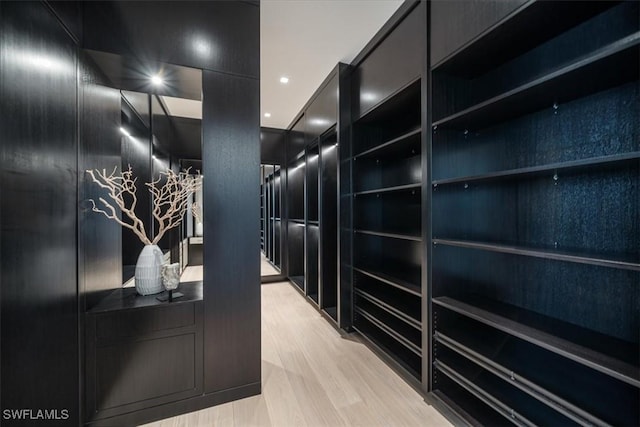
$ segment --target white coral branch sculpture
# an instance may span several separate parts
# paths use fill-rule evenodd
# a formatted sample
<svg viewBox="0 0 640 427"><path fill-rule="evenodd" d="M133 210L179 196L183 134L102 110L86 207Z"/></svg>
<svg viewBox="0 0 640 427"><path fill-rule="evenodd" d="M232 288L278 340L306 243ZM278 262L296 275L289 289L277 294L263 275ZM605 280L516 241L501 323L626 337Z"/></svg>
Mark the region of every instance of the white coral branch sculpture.
<svg viewBox="0 0 640 427"><path fill-rule="evenodd" d="M145 245L154 245L158 243L167 231L174 227L178 226L188 207L188 201L201 185L199 173L195 176L189 174L189 170L179 173L169 170L160 173L160 177L156 180L145 184L152 196L152 216L158 224L158 231L154 239L150 240L147 236L143 222L135 215L135 208L137 203L136 190L136 184L137 178L133 178L133 174L130 164L128 169L117 174L117 165L108 176L105 170L87 170L93 181L108 192L111 202L101 197L98 202L103 206L99 207L93 199L88 199L92 204L92 210L102 214L134 232ZM116 206L123 214L123 219L119 218L116 213ZM130 222L125 221L124 217L128 218Z"/></svg>

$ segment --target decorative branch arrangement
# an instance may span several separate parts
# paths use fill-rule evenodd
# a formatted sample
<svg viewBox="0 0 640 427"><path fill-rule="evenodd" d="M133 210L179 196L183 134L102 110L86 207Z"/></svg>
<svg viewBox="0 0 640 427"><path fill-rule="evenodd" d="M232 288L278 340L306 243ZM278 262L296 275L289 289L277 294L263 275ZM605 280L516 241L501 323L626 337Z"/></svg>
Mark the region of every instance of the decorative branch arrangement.
<svg viewBox="0 0 640 427"><path fill-rule="evenodd" d="M145 245L156 245L168 230L179 225L182 218L188 207L188 201L201 185L200 173L194 176L189 174L189 169L179 173L169 170L160 173L160 177L156 180L145 184L152 196L152 214L158 225L158 233L152 241L147 237L144 224L135 214L135 208L137 203L136 190L136 184L137 178L133 178L133 174L130 164L128 169L118 173L116 167L108 176L105 170L87 170L93 181L102 188L106 189L111 200L116 206L101 197L99 201L105 208L99 207L93 199L88 200L92 203L92 210L102 214L134 232ZM129 219L130 223L125 221L117 216L116 207Z"/></svg>

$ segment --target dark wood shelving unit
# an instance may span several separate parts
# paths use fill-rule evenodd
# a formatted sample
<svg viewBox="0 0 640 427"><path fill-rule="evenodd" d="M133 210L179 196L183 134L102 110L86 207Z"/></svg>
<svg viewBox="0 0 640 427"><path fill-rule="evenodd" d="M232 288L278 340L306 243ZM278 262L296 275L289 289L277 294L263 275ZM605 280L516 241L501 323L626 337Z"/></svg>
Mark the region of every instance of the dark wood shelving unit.
<svg viewBox="0 0 640 427"><path fill-rule="evenodd" d="M354 123L353 190L353 221L354 327L416 379L421 380L422 364L422 325L421 321L422 273L422 163L421 80L418 78Z"/></svg>
<svg viewBox="0 0 640 427"><path fill-rule="evenodd" d="M306 295L305 267L305 242L306 238L305 209L305 178L306 170L305 155L297 157L294 161L290 162L287 169L287 204L288 208L287 233L288 278Z"/></svg>
<svg viewBox="0 0 640 427"><path fill-rule="evenodd" d="M442 60L433 65L433 70L467 78L477 77L518 56L523 52L533 48L612 6L615 2L600 1L586 2L579 8L574 7L571 2L555 2L537 1L527 3L524 8L512 17L497 23L495 28L483 34L475 40ZM540 20L544 18L544 25L540 25Z"/></svg>
<svg viewBox="0 0 640 427"><path fill-rule="evenodd" d="M614 87L633 80L637 77L639 60L640 31L617 41L544 76L446 117L434 121L433 126L439 128L477 129L487 127L546 107L550 108L559 103L564 103L588 94ZM602 77L593 80L593 75Z"/></svg>
<svg viewBox="0 0 640 427"><path fill-rule="evenodd" d="M473 424L492 425L640 425L640 297L640 185L640 4L636 2L534 2L515 9L432 67L431 198L429 333L430 387L433 397ZM432 44L445 43L444 33L432 33ZM437 16L463 26L456 16ZM483 6L467 1L464 6L471 9ZM553 18L543 18L548 11L556 13Z"/></svg>
<svg viewBox="0 0 640 427"><path fill-rule="evenodd" d="M339 175L338 165L340 150L338 143L337 128L333 127L319 137L319 152L320 156L319 177L319 231L320 235L319 252L320 308L333 322L338 322L338 304L339 284L338 259L339 193L338 183Z"/></svg>
<svg viewBox="0 0 640 427"><path fill-rule="evenodd" d="M307 148L306 156L305 177L305 218L306 222L305 235L305 272L306 294L316 305L319 305L319 222L319 164L320 160L318 143Z"/></svg>
<svg viewBox="0 0 640 427"><path fill-rule="evenodd" d="M351 211L344 198L351 198L349 166L351 161L350 102L350 66L338 63L303 107L287 130L286 157L289 161L287 190L289 235L302 244L292 243L288 244L290 262L287 275L303 292L307 299L333 327L350 331L353 313L350 272L341 265L342 259L350 259L346 237L351 235L344 232L345 228L351 231L349 221L343 216ZM303 258L302 268L298 262L298 256Z"/></svg>

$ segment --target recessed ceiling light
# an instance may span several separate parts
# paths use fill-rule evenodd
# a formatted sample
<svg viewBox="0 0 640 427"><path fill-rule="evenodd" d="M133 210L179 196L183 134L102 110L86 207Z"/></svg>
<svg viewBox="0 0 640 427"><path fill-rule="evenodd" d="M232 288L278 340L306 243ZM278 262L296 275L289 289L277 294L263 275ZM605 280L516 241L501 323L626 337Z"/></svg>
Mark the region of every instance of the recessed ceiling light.
<svg viewBox="0 0 640 427"><path fill-rule="evenodd" d="M130 136L129 132L125 129L126 128L121 127L120 128L121 133L127 136Z"/></svg>
<svg viewBox="0 0 640 427"><path fill-rule="evenodd" d="M156 75L155 75L151 77L151 82L155 85L161 85L163 84L163 80L160 76Z"/></svg>
<svg viewBox="0 0 640 427"><path fill-rule="evenodd" d="M289 78L284 76L280 78L280 83L285 84L287 84L289 82Z"/></svg>
<svg viewBox="0 0 640 427"><path fill-rule="evenodd" d="M268 118L271 117L271 113L266 112L265 114L264 112L264 117Z"/></svg>

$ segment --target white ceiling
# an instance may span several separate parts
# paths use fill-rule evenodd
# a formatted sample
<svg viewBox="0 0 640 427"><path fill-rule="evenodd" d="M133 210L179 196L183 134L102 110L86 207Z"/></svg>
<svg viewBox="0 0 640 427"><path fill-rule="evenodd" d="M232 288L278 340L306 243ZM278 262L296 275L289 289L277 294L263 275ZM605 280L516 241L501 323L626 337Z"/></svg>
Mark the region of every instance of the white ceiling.
<svg viewBox="0 0 640 427"><path fill-rule="evenodd" d="M267 127L286 128L338 62L350 63L361 50L397 9L402 4L402 0L262 0L260 4L261 22L261 125ZM281 84L279 80L283 75L289 78L289 84ZM263 115L267 112L272 115L268 118Z"/></svg>
<svg viewBox="0 0 640 427"><path fill-rule="evenodd" d="M198 119L202 120L202 102L198 100L185 99L166 96L161 96L168 110L168 114L172 116L184 117Z"/></svg>
<svg viewBox="0 0 640 427"><path fill-rule="evenodd" d="M338 62L350 63L404 1L402 0L262 0L260 5L261 21L261 126L285 129ZM202 118L201 101L162 96L170 115L198 119ZM279 83L282 76L290 78L287 84ZM268 118L263 115L267 112L272 115Z"/></svg>

